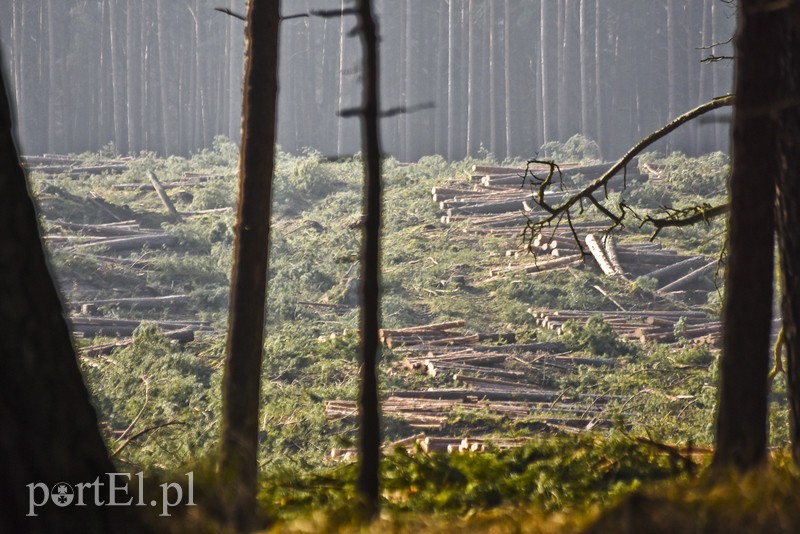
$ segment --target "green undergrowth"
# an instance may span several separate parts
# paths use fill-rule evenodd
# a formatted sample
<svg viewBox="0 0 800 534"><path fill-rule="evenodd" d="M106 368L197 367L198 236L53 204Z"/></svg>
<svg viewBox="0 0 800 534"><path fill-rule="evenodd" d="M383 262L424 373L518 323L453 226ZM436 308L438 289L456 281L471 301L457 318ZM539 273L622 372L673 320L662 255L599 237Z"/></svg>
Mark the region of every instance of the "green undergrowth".
<svg viewBox="0 0 800 534"><path fill-rule="evenodd" d="M383 514L402 523L417 515L434 514L458 518L500 507L528 505L544 514L567 510L584 511L598 505L607 505L647 483L688 476L687 463L669 456L655 446L640 443L622 433L613 433L609 436L589 433L575 436L537 438L527 446L503 451L495 450L480 454L470 453L453 454L395 451L385 457L382 463ZM346 523L348 519L357 516L355 492L356 464L347 464L312 475L290 471L267 473L262 483L261 504L278 521L289 522L308 516L309 509L326 515L330 521Z"/></svg>

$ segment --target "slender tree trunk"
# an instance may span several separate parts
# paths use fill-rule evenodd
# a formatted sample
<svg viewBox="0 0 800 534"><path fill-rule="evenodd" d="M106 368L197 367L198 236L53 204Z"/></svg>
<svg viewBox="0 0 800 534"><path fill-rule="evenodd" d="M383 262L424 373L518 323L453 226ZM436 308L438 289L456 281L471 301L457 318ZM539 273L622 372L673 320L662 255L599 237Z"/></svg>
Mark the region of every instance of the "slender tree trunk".
<svg viewBox="0 0 800 534"><path fill-rule="evenodd" d="M552 68L549 56L552 49L550 44L552 29L555 19L552 15L551 3L545 0L541 0L540 36L541 75L541 89L543 106L542 111L543 137L542 144L552 140L555 134L555 129L552 127L551 82L552 75L551 70Z"/></svg>
<svg viewBox="0 0 800 534"><path fill-rule="evenodd" d="M28 484L43 484L36 491L48 492L57 483L89 483L98 478L105 480L115 469L108 457L88 391L84 385L59 295L50 274L34 208L15 145L10 107L4 80L0 75L0 231L3 253L0 257L0 293L4 296L0 310L0 405L0 454L5 460L0 463L0 501L0 532L131 532L137 530L136 518L131 509L93 506L63 508L51 504L35 509L36 517L26 517L31 511Z"/></svg>
<svg viewBox="0 0 800 534"><path fill-rule="evenodd" d="M109 18L110 26L109 31L111 55L111 67L114 133L114 141L117 151L122 154L127 154L129 149L126 106L128 105L127 98L127 87L125 71L126 67L124 52L124 47L121 42L122 38L119 31L120 19L117 2L112 1L109 5Z"/></svg>
<svg viewBox="0 0 800 534"><path fill-rule="evenodd" d="M448 1L448 46L447 85L447 159L452 162L455 158L455 153L457 140L458 130L456 126L456 104L455 100L456 82L455 78L456 74L456 17L455 0Z"/></svg>
<svg viewBox="0 0 800 534"><path fill-rule="evenodd" d="M466 111L467 115L466 134L467 138L466 155L469 156L474 155L475 135L476 109L475 100L476 70L475 68L477 61L476 14L474 8L475 4L475 0L469 0L468 8L466 14L468 27L467 58L467 107Z"/></svg>
<svg viewBox="0 0 800 534"><path fill-rule="evenodd" d="M511 59L511 33L512 25L510 0L504 0L504 52L503 56L504 64L504 86L505 92L504 99L505 123L505 143L506 149L505 154L506 158L510 158L513 152L512 147L512 124L513 110L511 92L511 72L512 68Z"/></svg>
<svg viewBox="0 0 800 534"><path fill-rule="evenodd" d="M261 370L263 347L271 204L278 89L278 59L280 1L249 0L247 17L247 60L242 118L242 140L238 210L234 244L229 323L223 391L223 425L221 447L221 471L231 489L234 519L238 530L247 530L253 527L257 487L258 416L260 401Z"/></svg>
<svg viewBox="0 0 800 534"><path fill-rule="evenodd" d="M726 291L723 313L723 346L720 362L719 402L716 429L717 447L713 463L717 467L751 468L765 460L767 439L767 373L769 364L774 262L775 178L779 170L776 147L776 126L772 109L778 103L781 75L781 63L780 12L752 12L763 4L758 0L742 0L739 5L736 44L735 104L733 119L733 153L730 186L729 246L725 284Z"/></svg>
<svg viewBox="0 0 800 534"><path fill-rule="evenodd" d="M587 28L587 4L588 0L580 0L579 9L579 37L580 59L580 88L581 92L580 99L581 119L580 132L587 136L592 136L589 116L590 109L589 94L591 86L591 82L588 72L588 66L590 57L589 44L589 34Z"/></svg>
<svg viewBox="0 0 800 534"><path fill-rule="evenodd" d="M370 0L358 0L357 7L359 14L363 52L363 93L362 140L365 157L365 218L362 254L362 289L361 324L362 337L359 403L360 433L359 439L360 461L357 488L365 507L366 517L371 519L377 514L379 503L379 484L380 428L377 374L377 363L380 351L379 335L380 317L380 237L382 222L381 148L379 122L379 75L378 32L373 18Z"/></svg>
<svg viewBox="0 0 800 534"><path fill-rule="evenodd" d="M141 60L142 48L137 38L140 35L136 25L142 15L135 0L128 0L126 16L126 60L127 90L128 98L126 103L129 150L135 152L142 150L140 134L141 130L141 122L140 118L141 112Z"/></svg>
<svg viewBox="0 0 800 534"><path fill-rule="evenodd" d="M595 90L595 102L594 104L596 112L595 129L595 139L599 142L602 151L606 144L604 125L604 104L603 77L605 65L602 46L606 43L603 37L603 33L605 26L605 21L601 17L603 12L601 6L601 0L595 0L595 82L594 86ZM606 147L605 151L607 154L608 150Z"/></svg>
<svg viewBox="0 0 800 534"><path fill-rule="evenodd" d="M339 38L339 56L338 60L339 64L338 75L338 104L337 111L344 109L345 96L344 79L346 66L345 65L345 40L346 34L344 16L340 18ZM337 121L337 155L343 155L344 151L344 121L340 116ZM340 10L344 11L346 7L345 0L341 0Z"/></svg>
<svg viewBox="0 0 800 534"><path fill-rule="evenodd" d="M488 33L489 44L488 49L488 72L489 122L489 148L492 154L498 155L498 139L497 135L498 117L498 77L496 57L497 41L497 33L496 29L497 23L495 8L496 0L489 0L488 5L488 20L484 25L485 29Z"/></svg>

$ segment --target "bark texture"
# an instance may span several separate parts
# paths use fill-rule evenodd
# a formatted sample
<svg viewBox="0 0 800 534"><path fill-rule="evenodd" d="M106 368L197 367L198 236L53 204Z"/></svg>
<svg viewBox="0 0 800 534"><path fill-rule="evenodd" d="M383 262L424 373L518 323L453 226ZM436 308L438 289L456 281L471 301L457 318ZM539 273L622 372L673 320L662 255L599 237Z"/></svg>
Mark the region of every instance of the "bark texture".
<svg viewBox="0 0 800 534"><path fill-rule="evenodd" d="M223 394L223 423L221 451L221 473L229 487L234 521L239 530L248 530L253 527L256 507L257 479L258 419L260 400L260 383L263 347L272 185L276 123L278 48L280 0L251 0L248 5L247 24L247 49L242 126L242 146L240 158L240 184L233 256L229 324Z"/></svg>
<svg viewBox="0 0 800 534"><path fill-rule="evenodd" d="M800 462L800 331L797 324L800 319L800 229L800 106L797 101L797 96L800 92L800 25L796 17L787 21L786 38L787 59L783 67L783 101L787 104L778 112L779 132L778 144L780 169L777 175L777 218L782 287L783 293L782 303L784 346L787 353L791 411L790 428L793 454L796 462Z"/></svg>
<svg viewBox="0 0 800 534"><path fill-rule="evenodd" d="M92 481L114 470L98 428L98 420L82 378L59 296L50 274L35 212L15 145L10 108L4 81L0 77L0 237L0 343L0 503L0 532L123 532L136 530L132 523L125 527L124 510L94 506L61 508L51 504L37 509L38 517L25 517L29 512L29 483L44 483L50 488L59 481L73 484Z"/></svg>
<svg viewBox="0 0 800 534"><path fill-rule="evenodd" d="M761 10L763 2L756 0L740 1L736 36L735 101L733 119L732 175L730 180L729 253L725 281L726 293L723 311L723 347L720 363L719 401L716 428L717 448L714 459L715 467L745 469L753 467L765 460L768 428L767 411L767 377L769 364L774 262L775 177L779 170L776 147L776 125L774 109L779 97L782 39L780 30L782 14Z"/></svg>

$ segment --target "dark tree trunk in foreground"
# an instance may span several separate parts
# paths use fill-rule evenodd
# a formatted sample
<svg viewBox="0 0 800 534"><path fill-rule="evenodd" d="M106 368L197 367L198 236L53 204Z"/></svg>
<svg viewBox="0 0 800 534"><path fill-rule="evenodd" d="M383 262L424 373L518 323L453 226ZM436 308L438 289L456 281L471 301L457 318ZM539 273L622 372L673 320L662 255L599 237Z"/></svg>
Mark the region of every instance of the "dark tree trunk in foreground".
<svg viewBox="0 0 800 534"><path fill-rule="evenodd" d="M30 505L28 484L45 483L49 489L58 482L75 483L107 479L106 474L114 471L98 428L98 421L82 378L59 296L49 271L33 203L29 195L25 174L20 166L13 136L11 114L4 81L0 79L0 263L0 436L0 532L125 532L121 509L95 506L61 508L51 504L36 509L37 517L27 517ZM43 493L34 498L41 500Z"/></svg>
<svg viewBox="0 0 800 534"><path fill-rule="evenodd" d="M800 108L796 101L781 110L779 116L779 146L780 166L777 188L777 221L783 294L782 305L784 336L784 346L787 352L791 411L791 437L793 454L796 462L800 462L800 332L797 325L800 320L800 235L797 231L800 227ZM800 92L800 28L796 23L787 29L787 49L790 59L785 66L783 94L790 103Z"/></svg>
<svg viewBox="0 0 800 534"><path fill-rule="evenodd" d="M380 349L378 330L380 322L380 298L379 279L381 218L382 214L381 153L379 123L379 64L377 31L370 0L359 0L357 5L363 52L362 143L365 156L365 219L362 255L362 296L361 319L362 342L359 404L360 432L359 440L360 468L357 483L357 489L365 507L366 517L371 518L376 515L379 504L379 481L380 429L377 377L377 362Z"/></svg>
<svg viewBox="0 0 800 534"><path fill-rule="evenodd" d="M230 492L236 526L240 531L252 528L256 508L258 424L261 368L262 362L272 185L276 123L279 19L280 0L251 0L248 5L247 24L247 57L244 92L238 209L233 256L229 325L223 393L223 423L221 453L221 471Z"/></svg>
<svg viewBox="0 0 800 534"><path fill-rule="evenodd" d="M713 463L717 467L751 468L765 459L767 439L767 377L769 362L774 260L774 226L775 178L779 169L777 161L775 107L778 101L782 65L781 12L756 12L763 3L756 0L742 0L739 5L736 43L735 104L733 118L732 174L730 182L729 252L725 281L726 295L723 312L723 347L720 362L720 384L716 434L717 448Z"/></svg>

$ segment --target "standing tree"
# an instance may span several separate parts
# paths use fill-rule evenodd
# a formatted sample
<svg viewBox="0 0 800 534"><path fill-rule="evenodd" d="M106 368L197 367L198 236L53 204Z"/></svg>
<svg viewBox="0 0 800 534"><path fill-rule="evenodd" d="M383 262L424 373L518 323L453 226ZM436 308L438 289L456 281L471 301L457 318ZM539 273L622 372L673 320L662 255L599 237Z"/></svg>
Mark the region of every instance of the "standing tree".
<svg viewBox="0 0 800 534"><path fill-rule="evenodd" d="M136 523L125 521L126 509L92 506L63 508L53 505L37 508L38 517L25 517L29 512L29 484L43 483L50 489L57 483L88 483L115 471L99 431L97 418L81 375L60 298L49 271L33 203L28 192L25 174L20 165L13 134L11 111L3 77L0 77L0 244L0 357L0 476L0 532L119 532L136 531Z"/></svg>
<svg viewBox="0 0 800 534"><path fill-rule="evenodd" d="M786 53L781 30L783 12L765 9L761 0L742 0L739 5L736 38L735 89L736 99L733 116L732 173L729 184L730 206L728 243L729 247L725 283L726 293L723 311L723 346L720 361L720 385L716 433L717 447L714 459L714 466L747 469L765 460L768 428L767 407L767 381L773 293L775 211L775 178L779 171L775 115L781 94L782 60Z"/></svg>
<svg viewBox="0 0 800 534"><path fill-rule="evenodd" d="M791 434L793 453L796 462L800 462L800 331L798 327L800 320L800 237L797 233L800 223L800 106L797 101L797 96L800 92L800 20L796 16L787 21L785 49L790 52L789 59L784 65L785 72L782 77L782 101L789 104L781 107L778 114L778 139L779 171L777 175L777 222L783 295L782 304L784 335L784 345L787 352L791 411Z"/></svg>
<svg viewBox="0 0 800 534"><path fill-rule="evenodd" d="M223 423L221 453L221 474L231 493L233 519L239 531L252 528L256 509L257 479L258 418L260 399L260 382L263 347L272 186L278 91L278 55L280 8L280 0L249 0L247 15L247 52L242 120L242 144L239 168L240 179L231 286L229 325L223 393Z"/></svg>
<svg viewBox="0 0 800 534"><path fill-rule="evenodd" d="M380 428L377 377L377 362L380 349L379 335L380 315L380 289L379 284L381 219L382 215L381 152L379 121L379 63L377 30L370 0L358 0L357 11L363 50L363 90L361 116L362 120L362 141L365 158L365 218L362 257L362 293L361 324L362 336L360 389L359 400L360 430L359 445L361 462L357 483L357 489L363 501L366 517L371 519L377 514L379 503L379 482Z"/></svg>

